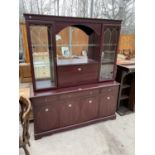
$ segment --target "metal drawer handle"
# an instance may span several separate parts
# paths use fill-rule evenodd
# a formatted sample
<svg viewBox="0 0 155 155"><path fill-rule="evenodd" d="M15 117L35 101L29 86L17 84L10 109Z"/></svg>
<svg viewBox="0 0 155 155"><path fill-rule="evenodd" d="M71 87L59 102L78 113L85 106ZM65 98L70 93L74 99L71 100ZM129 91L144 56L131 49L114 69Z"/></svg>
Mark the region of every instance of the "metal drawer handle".
<svg viewBox="0 0 155 155"><path fill-rule="evenodd" d="M45 112L48 112L50 110L47 108L45 108Z"/></svg>
<svg viewBox="0 0 155 155"><path fill-rule="evenodd" d="M92 100L89 100L89 103L92 103Z"/></svg>
<svg viewBox="0 0 155 155"><path fill-rule="evenodd" d="M110 100L110 97L108 95L107 99Z"/></svg>
<svg viewBox="0 0 155 155"><path fill-rule="evenodd" d="M68 107L72 107L72 104L69 104Z"/></svg>
<svg viewBox="0 0 155 155"><path fill-rule="evenodd" d="M78 68L78 71L81 71L82 69L83 68Z"/></svg>

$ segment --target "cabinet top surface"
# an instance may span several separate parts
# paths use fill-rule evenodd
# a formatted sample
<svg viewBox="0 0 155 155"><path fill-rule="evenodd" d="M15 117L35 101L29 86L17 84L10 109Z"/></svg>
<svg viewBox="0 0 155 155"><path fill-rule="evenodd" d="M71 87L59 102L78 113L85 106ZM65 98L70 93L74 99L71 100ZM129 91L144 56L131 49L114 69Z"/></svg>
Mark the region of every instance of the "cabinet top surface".
<svg viewBox="0 0 155 155"><path fill-rule="evenodd" d="M31 20L44 20L46 21L52 19L50 20L61 21L68 21L72 20L77 21L75 20L80 21L78 20L83 21L96 22L100 23L101 22L107 22L105 21L110 22L114 22L118 24L122 24L121 23L122 20L107 19L97 18L90 18L82 17L84 18L80 17L76 17L62 16L55 16L49 15L33 14L24 14L25 19L30 21Z"/></svg>
<svg viewBox="0 0 155 155"><path fill-rule="evenodd" d="M106 87L114 86L118 86L119 84L118 82L114 81L112 82L100 83L94 84L90 84L78 86L74 87L64 88L53 90L46 91L40 92L34 92L32 88L31 91L31 93L30 98L41 97L41 96L56 95L61 94L74 92L88 90L96 89Z"/></svg>

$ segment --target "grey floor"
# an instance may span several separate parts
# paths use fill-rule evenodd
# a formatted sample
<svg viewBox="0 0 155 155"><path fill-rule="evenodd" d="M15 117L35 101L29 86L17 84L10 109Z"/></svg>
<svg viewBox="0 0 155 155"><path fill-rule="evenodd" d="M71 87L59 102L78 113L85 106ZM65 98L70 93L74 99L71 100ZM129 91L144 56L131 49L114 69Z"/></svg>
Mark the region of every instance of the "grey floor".
<svg viewBox="0 0 155 155"><path fill-rule="evenodd" d="M135 117L134 113L124 116L119 116L118 114L116 120L112 120L95 124L80 128L77 129L64 132L51 135L38 140L34 140L33 135L33 123L30 124L30 128L31 140L30 138L31 147L27 149L29 149L30 155L134 155L134 143L135 139L134 132L134 121ZM19 153L20 155L24 155L24 151L20 148Z"/></svg>

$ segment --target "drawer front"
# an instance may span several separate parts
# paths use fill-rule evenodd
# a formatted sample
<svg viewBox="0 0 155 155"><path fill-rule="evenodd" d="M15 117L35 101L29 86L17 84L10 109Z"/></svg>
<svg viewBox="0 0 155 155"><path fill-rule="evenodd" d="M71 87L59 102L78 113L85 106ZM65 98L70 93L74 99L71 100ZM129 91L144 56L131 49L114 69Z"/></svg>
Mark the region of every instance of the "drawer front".
<svg viewBox="0 0 155 155"><path fill-rule="evenodd" d="M110 87L105 87L101 88L101 93L109 94L113 93L118 90L118 86L108 86Z"/></svg>
<svg viewBox="0 0 155 155"><path fill-rule="evenodd" d="M34 108L33 113L34 111L34 125L35 133L43 132L46 131L54 129L59 127L59 104L54 104L48 103L45 105L43 105L37 108Z"/></svg>
<svg viewBox="0 0 155 155"><path fill-rule="evenodd" d="M33 106L39 106L43 104L49 104L49 102L54 102L58 100L58 96L56 95L52 95L54 96L44 96L40 97L32 98L31 99ZM39 104L38 105L38 103L39 103Z"/></svg>
<svg viewBox="0 0 155 155"><path fill-rule="evenodd" d="M92 90L84 91L80 88L76 90L78 91L77 92L67 93L60 95L59 94L59 99L69 99L79 97L89 96L87 97L91 96L94 96L98 94L99 94L99 90L97 89Z"/></svg>
<svg viewBox="0 0 155 155"><path fill-rule="evenodd" d="M98 76L98 71L97 73L98 68L98 64L89 64L87 65L83 65L67 66L59 66L58 69L58 86L60 87L73 86L77 85L82 84L93 82L97 82Z"/></svg>
<svg viewBox="0 0 155 155"><path fill-rule="evenodd" d="M101 90L100 97L99 115L102 116L109 116L113 114L115 114L116 110L117 103L118 93L118 88L120 87L108 87L110 88L106 87L108 88L104 88Z"/></svg>

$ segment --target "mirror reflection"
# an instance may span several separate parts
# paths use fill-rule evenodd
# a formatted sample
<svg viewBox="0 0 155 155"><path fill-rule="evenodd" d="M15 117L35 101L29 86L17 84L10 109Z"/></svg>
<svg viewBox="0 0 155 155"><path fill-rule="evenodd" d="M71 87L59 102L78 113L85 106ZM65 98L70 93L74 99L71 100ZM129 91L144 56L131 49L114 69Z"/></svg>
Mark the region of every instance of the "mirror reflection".
<svg viewBox="0 0 155 155"><path fill-rule="evenodd" d="M57 61L57 65L74 64L84 63L88 63L89 60L93 59L93 57L89 55L93 49L96 45L94 42L91 45L90 39L91 35L86 34L84 31L79 28L72 26L70 26L65 28L56 35L56 47Z"/></svg>

